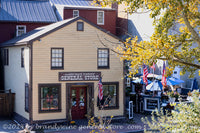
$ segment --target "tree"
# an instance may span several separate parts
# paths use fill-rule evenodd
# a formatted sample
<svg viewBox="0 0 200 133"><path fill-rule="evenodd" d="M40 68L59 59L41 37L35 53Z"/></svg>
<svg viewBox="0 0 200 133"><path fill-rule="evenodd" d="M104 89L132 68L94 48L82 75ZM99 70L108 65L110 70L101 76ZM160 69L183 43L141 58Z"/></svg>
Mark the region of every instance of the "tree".
<svg viewBox="0 0 200 133"><path fill-rule="evenodd" d="M191 72L191 76L196 70L200 69L200 30L199 32L200 26L200 0L112 0L114 1L106 0L101 0L97 2L104 6L110 5L114 3L127 5L127 8L124 10L130 13L138 12L139 10L143 9L150 12L150 17L154 19L153 25L155 26L154 32L149 41L140 41L139 43L137 37L133 38L131 37L126 39L123 46L119 46L117 49L120 54L119 54L122 59L131 61L131 68L133 68L131 74L137 73L138 68L144 63L148 65L152 65L158 59L164 60L168 61L169 66L167 67L168 71L168 74L174 70L175 66L179 66L183 68L182 70L183 74L187 71Z"/></svg>
<svg viewBox="0 0 200 133"><path fill-rule="evenodd" d="M200 108L199 93L198 91L194 91L193 90L192 95L193 102L189 103L180 102L180 104L173 104L171 105L176 107L175 108L171 113L169 116L169 112L165 115L157 110L156 111L152 113L151 120L147 119L148 118L143 118L143 122L147 124L148 124L149 127L154 130L158 130L162 133L171 132L180 132L195 133L200 132Z"/></svg>

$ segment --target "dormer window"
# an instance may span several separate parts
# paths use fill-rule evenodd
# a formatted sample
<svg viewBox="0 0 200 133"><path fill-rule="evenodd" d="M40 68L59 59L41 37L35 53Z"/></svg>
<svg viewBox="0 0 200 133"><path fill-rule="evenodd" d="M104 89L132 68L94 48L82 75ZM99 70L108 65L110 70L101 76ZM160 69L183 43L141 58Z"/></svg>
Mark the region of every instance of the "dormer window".
<svg viewBox="0 0 200 133"><path fill-rule="evenodd" d="M26 33L26 26L24 25L17 25L16 28L16 36L21 36L21 35Z"/></svg>
<svg viewBox="0 0 200 133"><path fill-rule="evenodd" d="M73 17L79 17L79 10L73 10Z"/></svg>
<svg viewBox="0 0 200 133"><path fill-rule="evenodd" d="M100 25L104 25L104 11L97 11L97 24Z"/></svg>

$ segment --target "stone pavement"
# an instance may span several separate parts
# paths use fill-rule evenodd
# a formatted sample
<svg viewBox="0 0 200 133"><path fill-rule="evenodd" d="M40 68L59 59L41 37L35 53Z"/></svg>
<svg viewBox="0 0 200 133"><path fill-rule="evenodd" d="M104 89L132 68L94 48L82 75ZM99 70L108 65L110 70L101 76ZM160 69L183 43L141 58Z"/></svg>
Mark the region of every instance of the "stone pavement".
<svg viewBox="0 0 200 133"><path fill-rule="evenodd" d="M20 130L21 130L14 121L10 120L11 119L0 118L0 133L16 133Z"/></svg>
<svg viewBox="0 0 200 133"><path fill-rule="evenodd" d="M48 133L80 133L78 132L84 133L88 133L94 130L96 132L98 132L98 130L87 126L87 120L84 120L80 121L76 121L76 125L72 126L72 125L70 126L66 124L62 124L58 125L59 124L46 125L40 126L42 125L36 125L34 126L38 129L44 128L43 132ZM135 132L142 133L145 125L143 123L141 120L142 117L145 117L145 115L141 114L134 114L134 119L131 121L127 120L119 121L114 121L110 124L109 124L112 129L113 130L108 129L110 130L107 129L104 131L108 133L112 131L118 133L123 133L128 132L126 133L131 133ZM14 121L10 120L0 119L0 133L16 133L21 130L22 130ZM40 133L43 131L41 130L37 130L38 133ZM148 119L150 116L151 115L147 115Z"/></svg>

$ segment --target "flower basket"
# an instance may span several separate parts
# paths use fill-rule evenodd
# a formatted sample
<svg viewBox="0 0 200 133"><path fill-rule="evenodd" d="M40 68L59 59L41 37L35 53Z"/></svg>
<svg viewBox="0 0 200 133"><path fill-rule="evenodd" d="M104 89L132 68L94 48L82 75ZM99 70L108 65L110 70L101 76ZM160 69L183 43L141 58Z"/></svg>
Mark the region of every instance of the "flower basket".
<svg viewBox="0 0 200 133"><path fill-rule="evenodd" d="M180 95L179 93L175 91L176 92L172 91L171 92L167 92L168 98L169 96L169 101L172 101L169 103L173 102L178 101L178 99Z"/></svg>

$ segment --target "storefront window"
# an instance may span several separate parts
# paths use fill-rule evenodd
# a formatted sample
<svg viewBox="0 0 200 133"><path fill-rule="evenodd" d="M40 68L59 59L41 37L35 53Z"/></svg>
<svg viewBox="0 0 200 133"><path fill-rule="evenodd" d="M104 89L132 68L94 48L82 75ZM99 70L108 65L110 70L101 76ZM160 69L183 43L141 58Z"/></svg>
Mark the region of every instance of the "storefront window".
<svg viewBox="0 0 200 133"><path fill-rule="evenodd" d="M61 110L60 105L61 105L60 101L61 93L60 94L61 85L59 84L45 84L47 85L41 84L43 85L39 85L40 99L39 98L40 104L40 112L46 112L51 111L49 112L54 111L52 112L56 111L60 111Z"/></svg>
<svg viewBox="0 0 200 133"><path fill-rule="evenodd" d="M119 83L118 82L115 82L111 83L103 83L103 99L99 101L98 99L98 104L96 105L101 105L98 107L102 108L106 109L106 108L108 109L119 108L118 99L119 99L118 90Z"/></svg>

